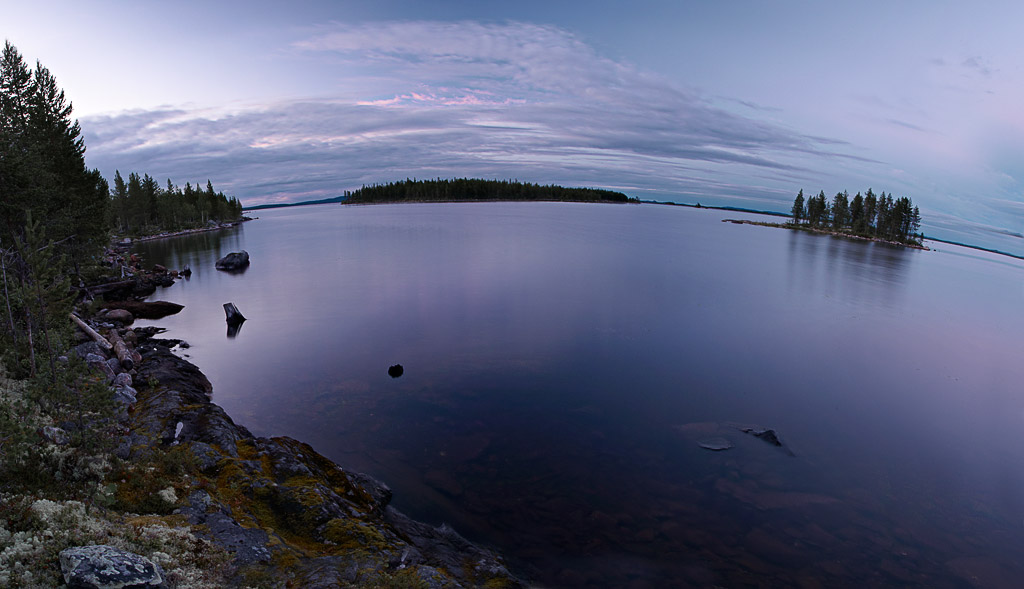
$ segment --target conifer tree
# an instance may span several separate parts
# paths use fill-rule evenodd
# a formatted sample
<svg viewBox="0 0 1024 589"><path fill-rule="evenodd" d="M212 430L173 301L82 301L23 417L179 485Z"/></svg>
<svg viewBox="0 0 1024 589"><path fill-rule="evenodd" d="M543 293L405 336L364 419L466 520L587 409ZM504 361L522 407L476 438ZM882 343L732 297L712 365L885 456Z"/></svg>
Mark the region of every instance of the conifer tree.
<svg viewBox="0 0 1024 589"><path fill-rule="evenodd" d="M805 215L805 207L803 191L801 188L794 202L791 212L794 224L799 224Z"/></svg>

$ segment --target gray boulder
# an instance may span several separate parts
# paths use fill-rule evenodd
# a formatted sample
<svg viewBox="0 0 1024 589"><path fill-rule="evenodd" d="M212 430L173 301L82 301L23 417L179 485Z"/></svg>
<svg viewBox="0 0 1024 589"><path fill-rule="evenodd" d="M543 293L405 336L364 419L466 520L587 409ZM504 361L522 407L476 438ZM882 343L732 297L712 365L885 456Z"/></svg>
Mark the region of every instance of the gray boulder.
<svg viewBox="0 0 1024 589"><path fill-rule="evenodd" d="M239 271L244 269L250 265L249 255L244 249L243 251L230 253L217 261L215 265L216 269L227 271Z"/></svg>
<svg viewBox="0 0 1024 589"><path fill-rule="evenodd" d="M92 545L65 549L58 555L64 579L69 588L82 589L101 589L162 588L167 586L164 580L164 573L158 565L146 558L108 545Z"/></svg>
<svg viewBox="0 0 1024 589"><path fill-rule="evenodd" d="M40 432L43 438L52 443L59 445L66 445L70 443L70 437L66 431L58 427L50 426L44 426Z"/></svg>
<svg viewBox="0 0 1024 589"><path fill-rule="evenodd" d="M126 372L122 372L116 375L112 383L112 387L120 387L124 386L129 387L133 386L133 380L131 374Z"/></svg>
<svg viewBox="0 0 1024 589"><path fill-rule="evenodd" d="M134 317L130 311L123 309L111 309L104 314L104 319L111 322L124 325L128 325L134 322Z"/></svg>

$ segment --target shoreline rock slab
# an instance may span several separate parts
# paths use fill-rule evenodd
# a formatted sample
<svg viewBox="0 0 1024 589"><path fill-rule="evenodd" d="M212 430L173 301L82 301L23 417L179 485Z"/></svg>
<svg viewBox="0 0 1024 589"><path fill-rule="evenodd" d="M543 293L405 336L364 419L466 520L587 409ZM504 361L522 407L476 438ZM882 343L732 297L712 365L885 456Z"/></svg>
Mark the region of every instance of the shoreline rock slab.
<svg viewBox="0 0 1024 589"><path fill-rule="evenodd" d="M142 458L161 448L183 445L195 459L195 473L207 481L205 488L188 494L188 504L178 509L212 541L234 555L234 566L262 565L275 560L274 553L282 550L298 558L291 574L298 575L299 586L323 586L318 583L336 577L347 582L372 580L375 576L408 569L430 586L470 587L497 586L519 588L527 586L509 572L500 556L463 538L447 526L436 527L413 520L390 507L391 489L369 476L344 469L303 442L287 437L257 438L210 401L211 384L195 366L173 354L163 341L139 337L144 360L135 379L139 395L121 454Z"/></svg>

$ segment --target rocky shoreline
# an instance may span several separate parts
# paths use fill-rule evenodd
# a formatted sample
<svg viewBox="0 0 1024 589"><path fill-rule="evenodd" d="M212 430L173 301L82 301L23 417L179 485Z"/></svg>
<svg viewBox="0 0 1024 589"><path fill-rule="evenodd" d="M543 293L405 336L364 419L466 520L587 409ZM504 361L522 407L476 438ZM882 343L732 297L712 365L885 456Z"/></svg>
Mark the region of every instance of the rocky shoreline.
<svg viewBox="0 0 1024 589"><path fill-rule="evenodd" d="M168 285L169 271L159 267L156 272L142 272L136 259L132 278L87 289L109 300L93 305L100 310L88 323L106 338L124 341L135 360L128 369L95 341L81 344L76 351L96 370L103 372L115 388L123 432L113 453L129 463L152 464L148 481L122 481L116 492L123 502L188 523L195 533L231 555L232 578L239 585L248 585L254 576L272 586L305 587L526 587L525 583L510 573L500 555L467 541L447 526L435 527L413 520L388 505L392 494L386 485L366 475L345 470L300 441L287 437L257 438L211 401L212 385L197 367L171 351L180 341L159 339L160 328L131 329L132 318L123 301L137 300L155 291L156 285ZM164 502L151 500L158 491Z"/></svg>

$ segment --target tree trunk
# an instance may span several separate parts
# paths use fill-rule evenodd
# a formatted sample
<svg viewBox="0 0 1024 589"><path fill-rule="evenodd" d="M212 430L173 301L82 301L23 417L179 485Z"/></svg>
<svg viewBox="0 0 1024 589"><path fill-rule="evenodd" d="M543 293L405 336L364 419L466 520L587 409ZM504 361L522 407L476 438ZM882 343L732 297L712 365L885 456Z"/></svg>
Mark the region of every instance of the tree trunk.
<svg viewBox="0 0 1024 589"><path fill-rule="evenodd" d="M4 295L9 322L9 326L13 342L16 346L18 339L9 298L8 285L5 260L3 256L3 252L0 252L0 268L2 268L4 288Z"/></svg>
<svg viewBox="0 0 1024 589"><path fill-rule="evenodd" d="M28 342L30 357L30 375L34 378L37 372L33 338L32 322L30 312L27 306L26 306L24 311L25 315Z"/></svg>

